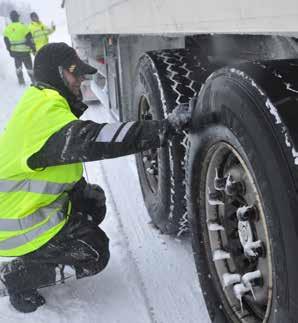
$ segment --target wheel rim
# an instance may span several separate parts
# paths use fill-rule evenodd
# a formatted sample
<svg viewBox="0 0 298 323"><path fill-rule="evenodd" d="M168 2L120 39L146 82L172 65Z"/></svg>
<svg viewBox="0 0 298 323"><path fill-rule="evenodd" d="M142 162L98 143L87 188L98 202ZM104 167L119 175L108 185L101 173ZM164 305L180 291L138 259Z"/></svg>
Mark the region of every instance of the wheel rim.
<svg viewBox="0 0 298 323"><path fill-rule="evenodd" d="M272 260L268 231L259 192L247 165L235 148L223 141L213 146L207 154L207 169L205 181L205 207L206 211L205 228L208 239L207 243L212 259L211 267L216 277L214 281L220 291L222 302L228 313L232 312L235 322L251 323L260 322L267 322L272 302Z"/></svg>
<svg viewBox="0 0 298 323"><path fill-rule="evenodd" d="M140 153L142 163L143 171L145 175L146 181L152 193L156 194L158 190L158 173L159 175L158 168L159 164L158 163L158 149L151 149ZM139 107L139 120L153 120L152 111L148 99L143 95L140 100Z"/></svg>

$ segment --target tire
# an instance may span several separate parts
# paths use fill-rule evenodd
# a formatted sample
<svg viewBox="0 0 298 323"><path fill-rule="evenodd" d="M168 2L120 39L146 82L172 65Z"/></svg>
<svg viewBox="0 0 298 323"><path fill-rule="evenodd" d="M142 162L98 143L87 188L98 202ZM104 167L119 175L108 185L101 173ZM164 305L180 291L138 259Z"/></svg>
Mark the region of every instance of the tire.
<svg viewBox="0 0 298 323"><path fill-rule="evenodd" d="M208 74L200 65L190 52L183 49L147 52L139 61L134 89L134 102L133 107L134 119L164 119L178 103L187 103L192 97L196 96ZM164 148L136 155L137 166L140 182L145 203L154 224L164 233L179 235L187 229L187 220L185 194L185 176L184 163L186 142L184 136L177 136Z"/></svg>
<svg viewBox="0 0 298 323"><path fill-rule="evenodd" d="M283 144L276 134L276 125L266 106L267 96L259 91L257 85L241 73L232 73L232 69L223 69L216 72L209 78L201 92L193 117L193 131L190 137L190 147L188 152L187 177L188 212L190 218L193 248L198 275L211 320L219 322L246 323L250 322L288 323L297 321L297 308L294 304L297 299L297 277L298 261L292 246L297 244L297 196L294 181L290 171L289 160L285 157ZM261 276L251 281L256 300L250 290L236 294L239 289L236 285L249 286L243 275L260 270ZM227 190L228 175L235 179L237 186L233 194ZM247 218L236 211L244 205L252 207L253 212L244 213ZM246 249L248 240L260 241L258 248ZM231 273L239 276L230 276ZM240 298L243 306L242 312Z"/></svg>

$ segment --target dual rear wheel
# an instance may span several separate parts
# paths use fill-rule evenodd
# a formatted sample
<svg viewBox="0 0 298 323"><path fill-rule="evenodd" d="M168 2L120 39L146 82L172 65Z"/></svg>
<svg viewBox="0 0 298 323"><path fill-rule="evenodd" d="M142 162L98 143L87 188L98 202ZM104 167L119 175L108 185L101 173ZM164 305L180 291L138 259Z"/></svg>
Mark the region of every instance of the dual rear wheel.
<svg viewBox="0 0 298 323"><path fill-rule="evenodd" d="M277 131L272 109L268 113L268 97L242 72L230 69L222 69L217 71L206 81L207 76L213 71L203 68L199 71L185 73L194 77L197 91L184 97L186 101L196 95L204 82L192 120L192 130L189 136L190 144L186 159L181 137L165 148L147 151L137 156L137 164L144 200L154 224L163 232L173 234L181 231L181 225L184 221L183 215L187 214L190 224L194 255L200 282L211 319L216 322L239 323L286 323L295 322L296 309L295 305L298 283L295 273L298 266L293 248L297 244L296 225L296 212L297 200L295 184L289 166L290 161L284 152L285 141L276 136ZM177 81L164 79L163 69L170 71L170 67L174 70L181 63L179 50L175 55L167 53L154 53L141 59L135 91L134 111L138 120L162 119L169 113L182 96L177 94L177 89L183 90L183 86L177 86ZM185 195L184 178L186 172L187 213L185 207ZM172 103L169 99L176 95L176 100Z"/></svg>

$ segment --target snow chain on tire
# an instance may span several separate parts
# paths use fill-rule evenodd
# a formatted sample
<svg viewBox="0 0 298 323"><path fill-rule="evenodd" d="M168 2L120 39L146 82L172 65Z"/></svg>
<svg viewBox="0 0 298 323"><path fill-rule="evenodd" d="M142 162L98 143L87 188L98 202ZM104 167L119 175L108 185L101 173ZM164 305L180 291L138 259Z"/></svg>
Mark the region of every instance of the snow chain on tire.
<svg viewBox="0 0 298 323"><path fill-rule="evenodd" d="M186 49L177 49L173 50L167 50L147 52L140 60L139 67L139 71L144 65L151 64L150 68L157 83L159 91L156 95L159 95L162 103L162 114L164 118L179 104L184 103L188 103L191 98L197 96L203 83L210 73L202 64L197 56ZM186 133L184 135L178 136L169 142L169 148L170 177L169 182L170 187L168 199L170 200L170 205L167 214L160 214L157 216L151 212L151 216L155 225L160 228L163 232L180 235L184 232L188 231L188 224L186 208L185 187L185 153L188 142L188 137ZM146 203L146 196L142 187L144 196ZM170 231L166 223L170 223ZM150 214L150 207L147 207ZM159 189L163 190L163 186Z"/></svg>

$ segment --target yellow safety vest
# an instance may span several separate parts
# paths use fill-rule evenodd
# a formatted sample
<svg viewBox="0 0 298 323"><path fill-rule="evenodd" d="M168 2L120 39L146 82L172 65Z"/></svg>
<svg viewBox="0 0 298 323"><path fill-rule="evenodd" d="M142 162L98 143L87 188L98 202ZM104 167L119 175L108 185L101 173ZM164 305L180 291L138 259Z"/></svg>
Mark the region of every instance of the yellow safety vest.
<svg viewBox="0 0 298 323"><path fill-rule="evenodd" d="M54 32L54 29L48 28L47 26L40 22L31 22L29 25L29 29L32 35L34 43L35 43L36 51L38 51L38 50L49 42L48 36Z"/></svg>
<svg viewBox="0 0 298 323"><path fill-rule="evenodd" d="M26 36L29 32L29 28L24 24L20 22L14 22L8 25L7 25L4 31L4 36L8 38L10 42L11 45L10 50L13 52L30 52L30 47L26 45Z"/></svg>
<svg viewBox="0 0 298 323"><path fill-rule="evenodd" d="M0 138L0 256L20 256L31 252L41 247L61 230L67 221L70 210L70 201L67 193L82 176L82 163L48 167L44 169L33 170L27 165L27 161L30 156L41 149L47 140L55 133L70 122L77 119L72 113L67 102L57 91L49 89L40 89L30 86L25 92Z"/></svg>

